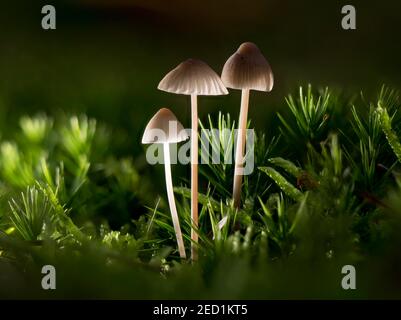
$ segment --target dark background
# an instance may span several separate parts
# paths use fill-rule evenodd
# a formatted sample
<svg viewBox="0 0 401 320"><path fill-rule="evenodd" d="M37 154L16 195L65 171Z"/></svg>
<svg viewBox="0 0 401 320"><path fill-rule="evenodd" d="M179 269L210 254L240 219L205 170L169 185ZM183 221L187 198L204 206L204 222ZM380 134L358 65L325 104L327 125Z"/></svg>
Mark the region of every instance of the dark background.
<svg viewBox="0 0 401 320"><path fill-rule="evenodd" d="M290 93L296 93L298 86L310 83L315 87L329 87L344 94L346 101L362 91L367 101L375 97L383 83L400 90L401 82L401 0L360 1L308 0L250 0L244 1L212 0L45 0L2 0L0 4L0 141L19 141L19 118L24 114L48 113L59 123L69 119L61 114L86 113L108 127L112 133L107 152L100 152L102 169L97 166L97 159L91 159L90 181L71 207L74 222L90 231L81 221L89 221L95 224L106 222L115 230L147 213L155 207L159 196L166 199L162 165L151 166L145 160L144 147L140 143L144 127L152 115L162 107L169 107L186 127L190 124L189 97L160 92L156 87L164 75L183 60L191 57L202 59L219 73L226 60L243 41L255 41L269 61L275 74L275 85L272 93L252 92L249 114L255 128L266 133L268 141L278 130L276 112L289 113L283 98ZM348 297L343 293L338 296L340 274L336 265L327 259L327 240L338 234L332 247L340 253L358 253L351 261L359 260L360 250L354 250L354 232L348 236L348 219L311 220L298 236L306 241L303 251L286 265L279 260L270 266L252 269L247 267L247 260L216 260L216 265L184 269L182 275L169 282L129 266L111 268L104 262L103 249L82 248L82 259L72 251L57 250L57 262L66 272L59 272L60 294L75 297L195 297L257 297L259 292L262 297ZM361 249L373 254L362 262L357 278L361 286L355 297L393 297L399 292L399 237L387 238L386 228L398 230L398 219L392 227L376 223L376 208L382 203L373 198L373 203L361 204L361 227L355 234L361 235ZM204 121L209 113L230 112L236 120L239 111L240 93L230 89L230 95L219 97L200 97L199 102L199 116ZM0 286L0 294L5 291L7 298L21 292L27 296L18 274L9 272L7 267L0 277L13 285ZM41 9L44 4L53 4L57 10L57 31L46 31L41 28ZM355 5L357 12L357 31L346 31L341 28L341 8L347 4ZM173 167L175 187L182 179L188 179L190 166ZM132 158L134 171L124 170L123 163L107 161L111 155L119 160L124 157ZM321 203L336 203L337 210L338 181L333 187L332 199L322 198ZM8 198L0 194L0 214L9 210ZM388 191L380 190L372 183L373 195L380 197ZM55 247L51 244L42 256L52 255ZM394 155L390 149L391 158L382 163L390 168ZM398 197L389 205L400 209ZM24 259L20 270L30 270ZM167 239L162 230L155 239ZM200 191L207 190L204 181L200 182ZM205 283L211 290L205 290L203 279L210 279ZM346 112L340 113L350 125ZM103 141L91 144L94 150ZM132 178L120 183L124 175ZM187 174L178 174L178 170L187 170ZM365 165L362 157L355 162ZM376 177L384 175L382 167ZM166 202L160 209L168 211ZM344 103L345 110L351 105ZM341 254L338 263L344 259Z"/></svg>
<svg viewBox="0 0 401 320"><path fill-rule="evenodd" d="M275 75L275 86L271 94L252 92L250 116L258 130L268 129L276 117L268 116L284 107L284 95L296 92L297 86L311 83L316 86L328 86L349 93L363 92L367 97L375 95L383 82L399 89L401 82L401 5L397 0L368 1L294 1L273 0L233 1L137 0L93 0L21 1L2 1L0 16L0 124L2 129L24 113L34 113L38 111L86 113L103 121L121 133L122 153L139 152L139 142L144 126L151 115L161 107L170 107L184 124L189 124L190 119L188 98L157 91L157 84L166 73L184 59L191 57L202 59L219 73L225 61L243 41L253 41L258 45L271 64ZM239 92L232 91L229 96L200 98L200 117L204 119L208 112L229 111L236 119L239 109ZM41 29L41 6L50 3L57 8L57 31L45 31ZM346 31L341 28L341 7L346 4L355 5L357 13L357 30ZM7 138L7 132L1 131L2 136Z"/></svg>

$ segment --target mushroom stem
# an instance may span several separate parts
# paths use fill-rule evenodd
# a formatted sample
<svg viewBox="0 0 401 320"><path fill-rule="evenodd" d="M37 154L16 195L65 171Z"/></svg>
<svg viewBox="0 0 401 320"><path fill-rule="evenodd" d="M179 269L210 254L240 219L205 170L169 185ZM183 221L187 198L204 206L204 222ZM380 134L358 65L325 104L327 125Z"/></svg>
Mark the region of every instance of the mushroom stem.
<svg viewBox="0 0 401 320"><path fill-rule="evenodd" d="M174 228L176 236L179 252L181 258L185 260L186 256L184 244L181 230L178 216L175 202L173 188L171 171L170 152L170 148L168 143L163 143L163 144L165 171L166 188L167 190L168 200Z"/></svg>
<svg viewBox="0 0 401 320"><path fill-rule="evenodd" d="M240 112L237 139L235 159L234 181L233 188L233 203L235 208L239 208L240 204L241 196L241 191L243 172L245 144L246 140L246 134L247 120L249 101L249 89L243 89L242 91Z"/></svg>
<svg viewBox="0 0 401 320"><path fill-rule="evenodd" d="M197 231L198 227L198 122L197 99L197 95L193 94L191 96L191 115L192 119L191 150L191 218L192 222L191 233L191 256L193 261L196 261L198 257L197 247L198 239L198 235Z"/></svg>

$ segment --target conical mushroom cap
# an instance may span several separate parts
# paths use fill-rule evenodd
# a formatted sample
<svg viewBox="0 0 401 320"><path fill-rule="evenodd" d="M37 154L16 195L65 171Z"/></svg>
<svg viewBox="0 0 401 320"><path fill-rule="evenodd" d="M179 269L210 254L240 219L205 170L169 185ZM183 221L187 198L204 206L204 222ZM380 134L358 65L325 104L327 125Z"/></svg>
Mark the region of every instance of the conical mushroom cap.
<svg viewBox="0 0 401 320"><path fill-rule="evenodd" d="M207 64L199 60L189 59L180 64L166 75L159 83L158 88L160 90L172 93L188 95L194 94L197 95L224 95L229 93L220 78Z"/></svg>
<svg viewBox="0 0 401 320"><path fill-rule="evenodd" d="M189 136L184 129L183 125L181 124L171 110L166 108L162 108L154 115L147 125L142 139L142 144L163 143L178 143L187 140Z"/></svg>
<svg viewBox="0 0 401 320"><path fill-rule="evenodd" d="M239 48L226 62L223 68L221 79L226 87L234 89L247 89L261 91L266 91L268 92L272 90L274 81L271 67L256 45L250 42L244 42Z"/></svg>

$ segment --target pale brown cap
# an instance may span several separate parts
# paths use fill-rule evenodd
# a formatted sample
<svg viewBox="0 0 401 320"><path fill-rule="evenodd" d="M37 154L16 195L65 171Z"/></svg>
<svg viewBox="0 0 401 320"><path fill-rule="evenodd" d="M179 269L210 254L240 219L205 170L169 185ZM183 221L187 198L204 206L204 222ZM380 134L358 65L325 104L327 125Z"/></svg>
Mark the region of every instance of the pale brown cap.
<svg viewBox="0 0 401 320"><path fill-rule="evenodd" d="M224 84L227 88L238 89L247 89L261 91L266 91L268 92L272 90L274 81L273 77L273 73L269 64L256 45L250 42L244 42L238 49L226 62L223 68L221 78Z"/></svg>
<svg viewBox="0 0 401 320"><path fill-rule="evenodd" d="M162 108L154 115L147 125L144 132L142 140L142 144L165 143L178 143L187 140L189 136L184 129L183 125L181 124L171 110L166 108Z"/></svg>
<svg viewBox="0 0 401 320"><path fill-rule="evenodd" d="M188 95L194 94L197 95L223 95L228 94L228 92L217 73L212 70L207 64L199 60L193 59L188 59L180 64L166 75L159 83L158 88L160 90L172 93Z"/></svg>

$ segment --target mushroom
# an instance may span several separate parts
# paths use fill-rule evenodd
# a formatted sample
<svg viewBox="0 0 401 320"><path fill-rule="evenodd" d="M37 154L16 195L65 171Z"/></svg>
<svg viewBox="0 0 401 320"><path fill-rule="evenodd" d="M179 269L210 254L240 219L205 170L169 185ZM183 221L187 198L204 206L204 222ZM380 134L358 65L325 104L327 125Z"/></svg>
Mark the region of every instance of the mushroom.
<svg viewBox="0 0 401 320"><path fill-rule="evenodd" d="M244 161L244 154L246 135L248 107L249 103L249 94L250 90L264 91L267 92L271 91L273 87L273 74L269 64L256 45L250 42L244 42L238 49L226 62L223 68L221 78L224 84L228 88L242 90L241 104L237 140L236 146L233 191L233 203L235 208L240 207L241 194L242 176Z"/></svg>
<svg viewBox="0 0 401 320"><path fill-rule="evenodd" d="M185 249L174 197L171 171L170 150L170 143L178 143L188 139L188 135L182 125L177 119L175 115L167 108L162 108L154 115L147 125L143 134L142 143L147 144L159 143L163 144L163 149L165 172L165 179L169 205L175 232L180 256L184 260L186 257Z"/></svg>
<svg viewBox="0 0 401 320"><path fill-rule="evenodd" d="M198 235L196 230L198 226L198 122L197 99L197 95L224 95L228 93L219 76L205 63L199 60L193 59L188 59L180 64L163 78L158 85L158 89L164 91L177 94L191 95L191 116L192 120L191 137L191 216L192 222L191 237L192 241L191 246L191 252L192 260L197 260L197 251L196 247L198 242Z"/></svg>

